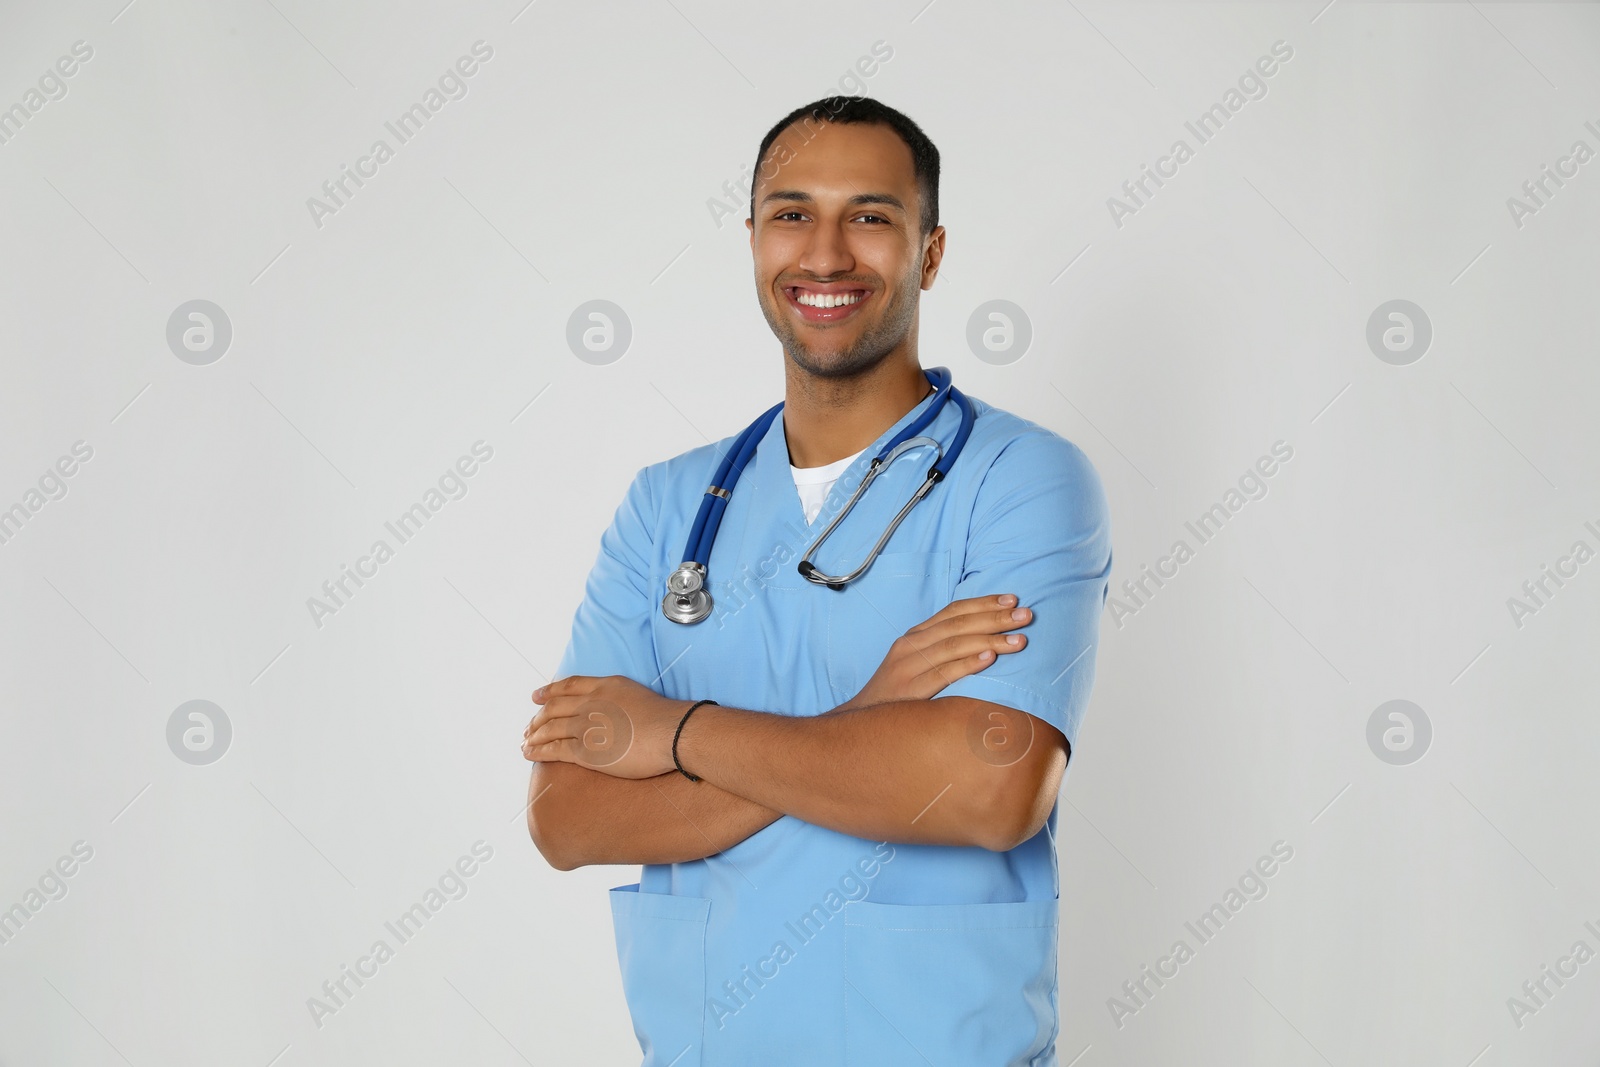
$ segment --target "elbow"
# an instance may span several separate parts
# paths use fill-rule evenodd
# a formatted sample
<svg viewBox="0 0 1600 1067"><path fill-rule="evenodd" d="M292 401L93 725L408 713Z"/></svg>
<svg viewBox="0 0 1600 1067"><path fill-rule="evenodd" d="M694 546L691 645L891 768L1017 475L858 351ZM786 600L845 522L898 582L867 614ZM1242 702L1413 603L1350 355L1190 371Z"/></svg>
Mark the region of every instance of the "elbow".
<svg viewBox="0 0 1600 1067"><path fill-rule="evenodd" d="M1031 808L1021 803L1017 791L1012 789L994 789L991 782L991 790L985 791L973 790L972 794L977 800L963 818L966 830L962 844L980 847L993 852L1007 852L1032 836L1027 825L1030 820Z"/></svg>
<svg viewBox="0 0 1600 1067"><path fill-rule="evenodd" d="M992 813L983 823L977 844L992 852L1008 852L1032 838L1042 826L1042 820L1036 822L1030 817L1024 821L1013 808Z"/></svg>
<svg viewBox="0 0 1600 1067"><path fill-rule="evenodd" d="M993 852L1007 852L1030 840L1039 833L1046 823L1055 804L1059 776L1045 775L1041 781L1030 775L1021 775L1013 784L1013 788L995 790L977 822L980 831L978 845Z"/></svg>
<svg viewBox="0 0 1600 1067"><path fill-rule="evenodd" d="M528 821L530 836L536 848L548 864L553 868L560 871L571 871L586 864L570 847L570 843L562 840L561 835L552 832L543 826L530 809Z"/></svg>
<svg viewBox="0 0 1600 1067"><path fill-rule="evenodd" d="M527 827L533 844L548 864L556 870L569 871L585 865L588 861L577 850L572 831L572 820L563 817L559 809L551 802L544 799L560 764L545 764L534 772L534 786L538 792L526 811Z"/></svg>
<svg viewBox="0 0 1600 1067"><path fill-rule="evenodd" d="M533 820L530 819L530 835L536 848L548 864L553 868L560 871L570 871L582 866L581 862L559 847L559 843L549 835L541 833L533 826Z"/></svg>
<svg viewBox="0 0 1600 1067"><path fill-rule="evenodd" d="M1070 745L1053 727L1033 719L1036 730L1042 730L1054 744L1031 744L1024 757L1000 769L1003 776L998 781L991 777L984 783L988 788L975 788L974 793L984 797L978 822L981 829L981 846L996 853L1010 851L1035 837L1045 825L1056 805L1065 768L1070 758Z"/></svg>
<svg viewBox="0 0 1600 1067"><path fill-rule="evenodd" d="M541 853L553 869L564 872L574 870L586 865L583 861L575 859L568 859L563 854L551 852L541 848Z"/></svg>

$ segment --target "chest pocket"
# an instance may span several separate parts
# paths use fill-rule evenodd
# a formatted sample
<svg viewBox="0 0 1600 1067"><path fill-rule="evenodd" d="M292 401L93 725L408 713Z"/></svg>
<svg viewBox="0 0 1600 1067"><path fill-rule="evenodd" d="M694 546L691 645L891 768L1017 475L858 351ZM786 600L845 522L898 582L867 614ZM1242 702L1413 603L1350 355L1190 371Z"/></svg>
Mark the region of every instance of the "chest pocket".
<svg viewBox="0 0 1600 1067"><path fill-rule="evenodd" d="M837 592L820 590L829 600L826 637L828 681L837 702L843 703L857 694L886 656L892 643L912 627L925 621L948 604L954 588L948 549L934 551L881 553L864 575ZM834 573L848 572L843 564Z"/></svg>

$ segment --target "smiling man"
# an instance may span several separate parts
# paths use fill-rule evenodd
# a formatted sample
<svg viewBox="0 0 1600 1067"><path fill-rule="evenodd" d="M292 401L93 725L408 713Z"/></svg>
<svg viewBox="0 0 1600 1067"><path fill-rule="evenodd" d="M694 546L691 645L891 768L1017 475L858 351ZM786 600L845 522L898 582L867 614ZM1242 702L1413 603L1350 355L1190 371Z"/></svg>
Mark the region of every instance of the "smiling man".
<svg viewBox="0 0 1600 1067"><path fill-rule="evenodd" d="M867 98L832 97L795 110L760 143L749 226L757 296L785 360L785 401L741 435L641 469L605 533L555 681L539 689L522 751L534 763L527 825L551 865L643 864L640 881L610 892L625 995L647 1067L847 1064L1056 1065L1059 878L1054 836L1058 793L1092 686L1098 630L1112 559L1106 503L1096 471L1078 448L1051 431L953 390L945 368L922 369L918 352L919 293L933 287L947 239L938 221L939 153L919 127L900 112ZM875 477L850 510L844 505L875 465Z"/></svg>

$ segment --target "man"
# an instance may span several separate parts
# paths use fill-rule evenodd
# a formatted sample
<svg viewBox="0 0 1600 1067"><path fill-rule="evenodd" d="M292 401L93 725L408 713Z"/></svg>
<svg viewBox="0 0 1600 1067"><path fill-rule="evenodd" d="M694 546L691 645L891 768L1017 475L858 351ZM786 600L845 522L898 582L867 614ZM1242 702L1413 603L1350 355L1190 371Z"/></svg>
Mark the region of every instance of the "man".
<svg viewBox="0 0 1600 1067"><path fill-rule="evenodd" d="M694 625L666 618L661 600L728 439L640 470L604 537L556 680L537 691L523 752L533 765L528 825L538 849L559 870L595 863L643 864L640 882L610 892L624 989L647 1067L853 1064L1054 1065L1058 1019L1056 797L1090 690L1111 557L1106 503L1096 471L1078 448L1050 431L970 397L979 417L949 475L912 509L865 574L836 591L805 580L795 566L886 444L934 403L917 349L919 291L932 288L946 246L937 206L939 152L906 116L871 99L837 97L799 108L772 128L759 149L749 228L759 302L785 353L786 398L731 495L706 568L714 613ZM859 566L937 457L924 447L888 465L810 561L839 576ZM957 403L946 403L923 433L949 448L961 419ZM801 510L823 467L823 515Z"/></svg>

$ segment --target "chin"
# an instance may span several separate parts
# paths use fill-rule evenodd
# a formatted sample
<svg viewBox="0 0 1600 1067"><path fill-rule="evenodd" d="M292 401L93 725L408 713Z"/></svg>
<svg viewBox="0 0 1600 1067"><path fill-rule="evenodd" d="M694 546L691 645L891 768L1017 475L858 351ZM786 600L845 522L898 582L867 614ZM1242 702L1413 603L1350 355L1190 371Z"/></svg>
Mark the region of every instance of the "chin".
<svg viewBox="0 0 1600 1067"><path fill-rule="evenodd" d="M804 369L817 377L833 379L849 378L870 370L880 364L887 353L865 356L852 349L821 352L799 346L800 355L794 360Z"/></svg>

